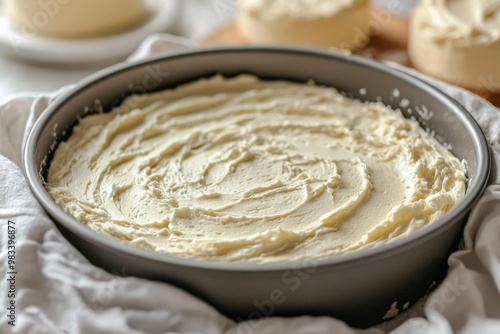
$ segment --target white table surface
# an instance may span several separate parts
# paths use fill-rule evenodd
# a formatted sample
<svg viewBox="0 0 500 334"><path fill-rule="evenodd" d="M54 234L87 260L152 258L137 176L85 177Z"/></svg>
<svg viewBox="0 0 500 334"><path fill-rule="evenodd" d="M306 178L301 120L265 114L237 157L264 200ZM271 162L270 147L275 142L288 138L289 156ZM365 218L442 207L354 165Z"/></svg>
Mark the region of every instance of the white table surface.
<svg viewBox="0 0 500 334"><path fill-rule="evenodd" d="M93 66L76 68L74 67L60 67L26 63L17 59L0 56L0 102L4 101L9 95L22 92L46 92L55 90L67 84L73 83L95 72L112 64L104 64ZM176 20L167 32L173 34L193 39L197 39L205 35L218 26L230 19L235 7L234 0L164 0L167 1L178 1L180 5L178 15Z"/></svg>

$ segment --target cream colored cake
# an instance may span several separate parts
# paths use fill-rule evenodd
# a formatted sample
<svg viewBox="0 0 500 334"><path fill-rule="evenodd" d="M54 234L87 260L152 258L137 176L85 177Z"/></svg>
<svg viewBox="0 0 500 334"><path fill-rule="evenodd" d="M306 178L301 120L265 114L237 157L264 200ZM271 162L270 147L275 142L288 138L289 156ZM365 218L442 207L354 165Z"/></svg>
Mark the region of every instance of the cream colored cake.
<svg viewBox="0 0 500 334"><path fill-rule="evenodd" d="M45 1L23 0L5 0L3 3L5 15L12 26L26 34L31 34L62 38L89 38L115 34L135 28L146 21L151 14L145 0L51 0Z"/></svg>
<svg viewBox="0 0 500 334"><path fill-rule="evenodd" d="M132 245L179 256L224 261L280 262L331 256L375 246L411 234L445 215L464 196L466 184L465 170L460 161L413 121L379 103L364 103L346 98L331 88L280 81L262 81L253 76L244 75L230 79L217 76L187 84L174 89L143 96L133 96L109 113L91 115L81 120L68 140L59 145L50 166L46 188L57 204L82 223L99 233Z"/></svg>
<svg viewBox="0 0 500 334"><path fill-rule="evenodd" d="M369 41L370 0L340 0L336 1L326 0L239 0L237 19L238 31L248 40L255 43L262 43L300 45L323 47L331 47L340 49L355 50L363 48Z"/></svg>
<svg viewBox="0 0 500 334"><path fill-rule="evenodd" d="M500 1L496 0L422 0L412 16L409 43L409 53L414 66L420 70L441 79L470 89L495 93L500 92Z"/></svg>

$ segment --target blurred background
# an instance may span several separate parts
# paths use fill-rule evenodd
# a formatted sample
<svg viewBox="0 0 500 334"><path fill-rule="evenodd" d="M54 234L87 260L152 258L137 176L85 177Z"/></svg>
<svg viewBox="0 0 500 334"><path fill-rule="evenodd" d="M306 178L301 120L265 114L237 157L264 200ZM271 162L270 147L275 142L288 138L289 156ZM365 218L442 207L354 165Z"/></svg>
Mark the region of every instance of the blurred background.
<svg viewBox="0 0 500 334"><path fill-rule="evenodd" d="M26 50L20 50L9 48L17 45L15 33L9 28L4 14L0 21L0 38L3 42L0 46L0 67L2 71L0 78L0 101L4 99L10 94L29 91L38 92L44 92L56 90L62 86L73 83L99 70L117 62L117 60L90 64L75 64L71 66L60 64L37 63L37 53L44 44L40 44L37 38L26 40ZM174 7L175 13L171 13L165 16L165 27L164 32L197 42L202 41L201 45L217 45L218 41L212 39L211 43L205 43L206 38L232 21L235 15L238 0L161 0L177 3ZM374 4L382 8L388 9L392 13L404 16L409 15L417 0L373 0ZM5 1L25 1L23 0L0 0L0 8L5 6ZM36 61L26 61L26 53L30 53L27 57ZM40 54L40 60L48 56ZM41 45L35 47L36 42ZM46 49L50 49L48 43Z"/></svg>

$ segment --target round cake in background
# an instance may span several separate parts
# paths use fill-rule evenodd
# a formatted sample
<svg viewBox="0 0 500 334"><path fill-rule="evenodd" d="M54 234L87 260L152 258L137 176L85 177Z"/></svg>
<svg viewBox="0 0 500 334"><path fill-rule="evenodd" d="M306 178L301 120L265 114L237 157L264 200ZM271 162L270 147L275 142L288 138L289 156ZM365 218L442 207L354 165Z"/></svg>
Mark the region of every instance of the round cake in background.
<svg viewBox="0 0 500 334"><path fill-rule="evenodd" d="M67 0L51 1L15 0L7 0L3 2L5 15L10 25L26 34L60 38L90 38L110 35L133 29L146 21L152 15L146 0Z"/></svg>
<svg viewBox="0 0 500 334"><path fill-rule="evenodd" d="M274 44L299 45L322 47L330 47L339 49L354 50L361 49L367 45L370 39L369 26L371 5L369 0L345 0L341 1L319 0L296 1L282 0L240 0L237 13L237 24L240 34L251 42L255 43Z"/></svg>
<svg viewBox="0 0 500 334"><path fill-rule="evenodd" d="M464 87L484 95L500 94L500 67L498 63L500 56L500 1L454 0L423 0L413 13L410 30L409 43L409 55L414 66L421 71L456 85Z"/></svg>

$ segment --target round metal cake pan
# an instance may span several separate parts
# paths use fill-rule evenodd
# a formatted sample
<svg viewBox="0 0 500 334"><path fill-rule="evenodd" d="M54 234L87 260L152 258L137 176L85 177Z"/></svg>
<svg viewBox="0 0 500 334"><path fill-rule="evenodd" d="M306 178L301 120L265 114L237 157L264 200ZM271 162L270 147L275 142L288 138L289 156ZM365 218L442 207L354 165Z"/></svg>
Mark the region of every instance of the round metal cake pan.
<svg viewBox="0 0 500 334"><path fill-rule="evenodd" d="M224 314L238 320L259 318L265 316L326 315L341 319L354 326L366 327L383 321L394 302L400 310L405 303L413 304L426 295L446 274L448 256L457 248L468 213L481 195L487 183L490 167L489 149L481 129L467 111L439 90L411 76L378 63L358 57L311 49L266 47L238 47L213 49L177 54L113 67L100 72L84 80L50 106L37 121L26 143L24 154L25 173L32 191L69 241L75 246L93 263L112 272L168 282L183 288L211 304ZM232 76L242 73L251 73L266 79L281 79L305 82L312 79L319 84L335 87L353 97L368 101L380 101L395 108L404 105L402 112L408 117L411 109L421 125L450 147L453 153L467 164L469 181L466 195L446 216L411 235L374 248L322 259L299 262L268 264L226 263L176 257L129 246L97 234L64 212L51 198L44 189L44 179L56 144L67 137L79 117L118 105L128 95L167 88L216 73ZM432 111L433 115L430 119L424 111Z"/></svg>

